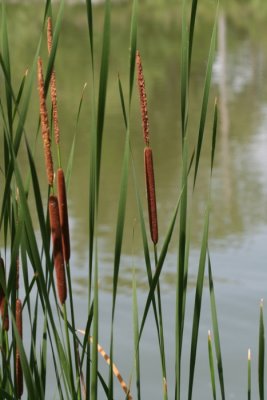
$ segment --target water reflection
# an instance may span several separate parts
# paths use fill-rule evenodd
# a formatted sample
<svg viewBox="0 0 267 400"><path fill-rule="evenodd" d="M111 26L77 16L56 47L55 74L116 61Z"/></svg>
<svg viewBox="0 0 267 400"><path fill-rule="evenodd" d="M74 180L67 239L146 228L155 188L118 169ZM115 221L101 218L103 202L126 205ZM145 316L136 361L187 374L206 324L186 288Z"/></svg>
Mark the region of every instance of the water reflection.
<svg viewBox="0 0 267 400"><path fill-rule="evenodd" d="M210 239L214 246L230 246L234 236L237 240L258 230L266 221L266 182L264 148L266 144L266 96L263 83L267 73L264 41L253 38L244 30L240 31L228 18L227 11L222 11L219 18L217 51L213 73L212 99L217 94L219 107L219 127L212 195L213 202ZM143 4L144 12L140 12L139 47L142 54L147 88L152 147L154 152L161 245L169 224L179 191L181 147L180 118L180 14L175 5L163 9ZM86 194L88 186L90 119L90 78L89 45L84 5L66 6L56 63L58 82L58 98L62 139L63 166L66 164L74 131L78 105L84 82L89 82L79 124L76 154L69 196L73 250L73 263L77 271L77 290L81 283L80 276L87 273L88 202ZM118 90L117 77L118 71L125 88L128 81L128 45L130 8L128 4L114 6L112 18L111 59L108 91L107 114L104 136L100 196L100 237L104 263L112 270L114 239L121 167L125 133ZM31 65L40 31L42 16L42 5L35 4L30 7L26 5L9 6L10 21L16 21L9 30L12 66L17 66L14 72L14 86L18 84L25 69ZM213 14L202 10L196 28L197 35L194 50L190 91L189 124L191 152L196 143L206 64ZM209 187L209 176L212 116L211 111L208 118L199 178L192 204L192 247L197 249L200 242L204 213ZM130 181L123 252L129 259L134 250L137 257L142 257L142 250L134 191ZM132 142L133 154L140 191L144 205L146 204L143 175L143 148L138 98L135 91L132 112ZM30 139L34 140L38 118L37 91L34 91L27 126L27 132ZM103 8L97 7L94 12L95 30L96 65L99 65ZM42 146L39 140L37 157L38 169L43 175ZM174 239L171 245L171 253L174 261L177 245ZM45 178L42 195L46 196ZM135 225L135 238L133 242L132 230ZM21 154L21 161L25 161L25 155ZM132 262L125 261L129 269Z"/></svg>

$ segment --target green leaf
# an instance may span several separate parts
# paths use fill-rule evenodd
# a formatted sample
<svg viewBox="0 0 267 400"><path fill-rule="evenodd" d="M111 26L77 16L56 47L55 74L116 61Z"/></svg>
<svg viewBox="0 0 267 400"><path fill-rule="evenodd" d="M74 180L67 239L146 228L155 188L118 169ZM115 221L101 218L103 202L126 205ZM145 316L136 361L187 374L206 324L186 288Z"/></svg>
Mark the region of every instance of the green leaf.
<svg viewBox="0 0 267 400"><path fill-rule="evenodd" d="M208 240L209 218L209 207L206 212L204 228L201 249L196 287L194 308L193 319L192 336L191 340L190 363L189 377L188 394L188 400L192 399L194 376L196 356L198 337L199 325L201 309L202 297L204 278Z"/></svg>
<svg viewBox="0 0 267 400"><path fill-rule="evenodd" d="M258 378L259 392L259 396L260 400L264 400L264 367L265 347L265 331L264 327L263 310L263 299L260 304L260 311L259 332L259 339L258 368Z"/></svg>
<svg viewBox="0 0 267 400"><path fill-rule="evenodd" d="M208 256L208 260L209 280L210 302L211 306L212 324L213 325L214 339L216 354L217 362L217 366L219 378L221 392L222 400L225 400L224 378L223 371L222 357L221 350L220 341L219 330L217 314L215 297L213 280L212 273L210 257L209 253Z"/></svg>

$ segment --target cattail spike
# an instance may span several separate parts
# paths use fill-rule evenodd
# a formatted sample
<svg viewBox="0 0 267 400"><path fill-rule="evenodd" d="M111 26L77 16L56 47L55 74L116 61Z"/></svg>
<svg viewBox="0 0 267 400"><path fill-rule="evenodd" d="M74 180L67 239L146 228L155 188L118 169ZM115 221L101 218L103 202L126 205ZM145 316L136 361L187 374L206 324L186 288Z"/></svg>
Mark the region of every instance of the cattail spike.
<svg viewBox="0 0 267 400"><path fill-rule="evenodd" d="M54 264L56 272L56 278L58 294L59 299L61 304L64 305L67 295L66 281L64 263L62 248L62 240L60 223L58 202L57 197L53 195L50 195L49 200L49 211L50 223L53 245L53 254Z"/></svg>
<svg viewBox="0 0 267 400"><path fill-rule="evenodd" d="M23 377L21 364L20 359L20 354L17 346L16 349L16 379L17 397L20 399L23 393ZM20 299L16 299L16 326L19 334L22 340L22 304Z"/></svg>
<svg viewBox="0 0 267 400"><path fill-rule="evenodd" d="M147 103L147 99L145 87L145 83L143 74L141 58L138 50L136 54L137 76L139 92L142 120L143 132L145 144L148 148L149 146L149 125L148 120Z"/></svg>
<svg viewBox="0 0 267 400"><path fill-rule="evenodd" d="M0 282L0 313L1 313L3 329L6 331L10 330L9 329L9 324L8 309L5 296L4 289ZM0 256L0 273L4 282L4 286L5 284L5 268L3 259Z"/></svg>
<svg viewBox="0 0 267 400"><path fill-rule="evenodd" d="M56 84L56 77L54 67L51 74L50 86L50 90L52 106L53 114L53 122L54 126L55 142L58 146L59 145L60 135L58 119L57 97ZM47 41L48 51L49 55L50 55L52 47L53 36L52 29L52 21L50 17L48 18L47 27Z"/></svg>
<svg viewBox="0 0 267 400"><path fill-rule="evenodd" d="M68 263L70 258L70 240L69 233L68 212L67 199L65 182L64 173L62 168L59 168L57 172L57 179L59 210L60 221L62 236L63 251L65 262Z"/></svg>
<svg viewBox="0 0 267 400"><path fill-rule="evenodd" d="M42 67L42 61L40 57L38 59L38 85L39 89L40 109L40 113L42 133L44 149L48 182L50 186L53 186L54 173L53 168L53 164L51 150L51 143L50 134L46 104L45 99L45 94L43 74Z"/></svg>
<svg viewBox="0 0 267 400"><path fill-rule="evenodd" d="M158 229L157 214L156 199L155 188L154 171L153 164L152 149L149 147L145 147L144 152L145 172L146 180L147 198L148 204L149 220L151 236L152 241L156 245L158 241Z"/></svg>

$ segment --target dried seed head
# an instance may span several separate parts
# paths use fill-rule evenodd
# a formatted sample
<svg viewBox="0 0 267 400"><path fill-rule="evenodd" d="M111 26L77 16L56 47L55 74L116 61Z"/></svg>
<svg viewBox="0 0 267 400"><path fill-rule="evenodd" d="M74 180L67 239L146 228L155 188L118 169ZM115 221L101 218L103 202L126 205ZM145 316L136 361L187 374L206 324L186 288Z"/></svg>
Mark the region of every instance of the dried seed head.
<svg viewBox="0 0 267 400"><path fill-rule="evenodd" d="M45 94L43 74L42 67L42 61L40 57L38 59L38 85L39 89L40 111L41 125L45 157L47 174L48 182L50 186L53 186L53 179L54 175L53 168L53 164L51 152L51 143L47 111L45 99Z"/></svg>
<svg viewBox="0 0 267 400"><path fill-rule="evenodd" d="M145 147L144 152L145 172L146 180L147 198L148 204L149 220L150 226L151 238L154 244L157 244L158 240L158 227L157 216L156 197L155 190L154 171L153 164L152 149L149 147Z"/></svg>
<svg viewBox="0 0 267 400"><path fill-rule="evenodd" d="M0 313L1 313L3 329L6 331L10 330L9 329L9 325L8 308L6 302L5 296L4 289L0 283ZM5 269L4 262L2 258L0 258L0 273L5 285Z"/></svg>
<svg viewBox="0 0 267 400"><path fill-rule="evenodd" d="M143 74L142 65L141 59L139 51L137 51L136 56L137 74L137 78L139 91L140 103L142 119L143 132L145 144L147 146L149 146L149 125L148 120L147 103L147 99L145 87L145 83Z"/></svg>
<svg viewBox="0 0 267 400"><path fill-rule="evenodd" d="M56 196L51 195L49 198L49 211L50 223L53 245L53 253L54 265L56 273L56 278L58 294L61 304L64 304L67 296L66 280L64 262L62 248L62 240L60 223L59 212L58 201Z"/></svg>
<svg viewBox="0 0 267 400"><path fill-rule="evenodd" d="M17 397L19 398L22 396L23 392L23 377L21 364L20 359L20 354L17 346L16 348L16 379ZM20 299L16 299L16 326L18 331L21 338L22 340L22 304Z"/></svg>
<svg viewBox="0 0 267 400"><path fill-rule="evenodd" d="M58 119L57 98L56 85L56 78L54 68L51 73L50 88L50 92L52 105L53 113L53 121L54 127L55 141L57 145L59 144L60 136L59 126ZM52 21L50 17L48 18L47 29L47 41L48 51L49 55L50 55L52 47L53 36L52 29Z"/></svg>
<svg viewBox="0 0 267 400"><path fill-rule="evenodd" d="M69 234L68 211L66 191L66 188L64 174L63 170L60 167L57 172L58 197L59 207L59 211L60 221L62 236L63 251L65 262L68 263L70 258L70 239Z"/></svg>

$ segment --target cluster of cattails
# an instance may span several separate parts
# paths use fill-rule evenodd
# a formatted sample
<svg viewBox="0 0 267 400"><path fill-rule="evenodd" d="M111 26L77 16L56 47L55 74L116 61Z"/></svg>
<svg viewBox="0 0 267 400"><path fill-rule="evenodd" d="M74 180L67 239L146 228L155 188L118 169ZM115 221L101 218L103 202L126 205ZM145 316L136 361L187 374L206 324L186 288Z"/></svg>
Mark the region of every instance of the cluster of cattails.
<svg viewBox="0 0 267 400"><path fill-rule="evenodd" d="M65 263L69 263L70 255L70 244L68 218L66 190L64 173L60 165L57 171L57 184L58 196L51 194L49 197L49 215L52 239L53 247L53 257L55 270L58 295L61 304L64 305L67 295L67 291L65 271ZM51 141L45 97L44 81L43 76L42 61L39 56L38 63L38 81L40 105L40 115L45 157L48 183L53 192L54 182L54 173L51 146ZM60 137L59 132L58 116L55 72L53 68L51 75L50 84L50 90L52 107L53 123L55 138L55 142L59 149L59 141ZM52 23L50 18L48 19L47 34L48 53L50 54L52 46Z"/></svg>
<svg viewBox="0 0 267 400"><path fill-rule="evenodd" d="M137 78L140 99L140 103L142 119L143 133L145 145L144 154L145 173L148 207L149 219L151 238L155 246L158 241L158 232L157 211L156 202L155 185L154 172L152 150L150 146L149 139L149 128L147 106L147 99L146 95L145 84L140 54L137 50L136 56Z"/></svg>

